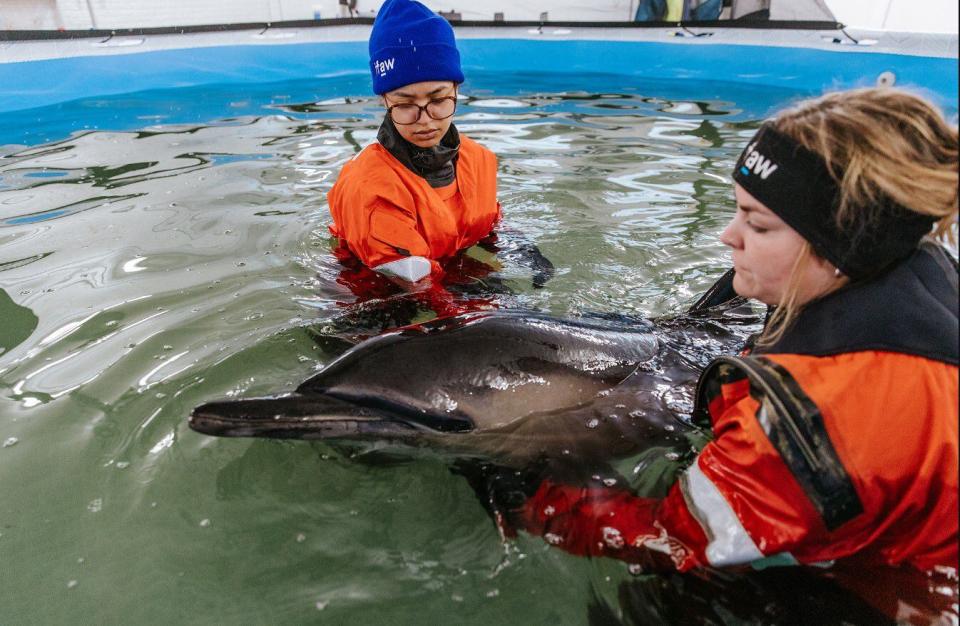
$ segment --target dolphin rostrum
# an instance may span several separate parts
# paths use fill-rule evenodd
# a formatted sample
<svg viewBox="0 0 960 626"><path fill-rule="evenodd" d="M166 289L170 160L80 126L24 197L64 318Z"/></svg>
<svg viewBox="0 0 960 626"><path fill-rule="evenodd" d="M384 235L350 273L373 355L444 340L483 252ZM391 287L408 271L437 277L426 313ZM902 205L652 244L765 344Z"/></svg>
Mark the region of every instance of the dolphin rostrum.
<svg viewBox="0 0 960 626"><path fill-rule="evenodd" d="M464 315L410 327L369 339L350 349L288 395L207 403L196 408L188 420L192 430L211 435L397 443L442 449L496 460L502 463L523 463L538 457L605 458L628 455L655 445L676 446L693 426L685 420L694 383L705 353L717 353L743 341L742 318L724 326L709 318L677 318L665 324L634 320L628 325L601 320L564 320L536 313L498 311Z"/></svg>

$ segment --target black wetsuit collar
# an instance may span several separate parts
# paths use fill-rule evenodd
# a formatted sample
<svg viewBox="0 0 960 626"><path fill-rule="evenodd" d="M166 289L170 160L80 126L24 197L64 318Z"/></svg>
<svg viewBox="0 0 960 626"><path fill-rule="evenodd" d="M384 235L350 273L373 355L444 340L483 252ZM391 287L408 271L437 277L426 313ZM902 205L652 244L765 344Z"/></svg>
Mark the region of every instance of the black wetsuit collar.
<svg viewBox="0 0 960 626"><path fill-rule="evenodd" d="M403 139L388 114L378 132L378 141L409 170L426 180L434 188L444 187L454 182L456 175L455 165L458 158L460 143L460 134L453 123L438 145L431 148L420 148Z"/></svg>
<svg viewBox="0 0 960 626"><path fill-rule="evenodd" d="M960 343L958 332L958 276L956 263L940 245L926 239L912 255L882 276L870 280L856 281L808 305L780 339L770 346L758 347L753 353L789 353L824 356L864 350L889 351L920 356L954 365L958 364L958 347Z"/></svg>

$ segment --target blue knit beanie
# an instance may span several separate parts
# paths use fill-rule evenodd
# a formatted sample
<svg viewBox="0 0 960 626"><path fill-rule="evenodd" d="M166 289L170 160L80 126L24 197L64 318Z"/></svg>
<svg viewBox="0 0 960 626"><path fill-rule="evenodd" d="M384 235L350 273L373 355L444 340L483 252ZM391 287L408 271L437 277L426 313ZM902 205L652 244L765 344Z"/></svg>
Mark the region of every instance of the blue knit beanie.
<svg viewBox="0 0 960 626"><path fill-rule="evenodd" d="M422 4L412 0L387 0L380 9L373 26L369 42L369 50L374 92L380 95L406 85L424 81L452 81L459 84L464 80L453 30L448 22Z"/></svg>

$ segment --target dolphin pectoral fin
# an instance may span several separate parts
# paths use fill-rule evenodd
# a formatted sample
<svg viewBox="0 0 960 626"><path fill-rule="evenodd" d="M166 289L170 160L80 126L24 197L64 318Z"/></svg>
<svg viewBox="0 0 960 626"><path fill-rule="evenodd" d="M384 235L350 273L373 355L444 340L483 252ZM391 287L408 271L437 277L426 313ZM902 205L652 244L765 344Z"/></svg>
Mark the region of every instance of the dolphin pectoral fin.
<svg viewBox="0 0 960 626"><path fill-rule="evenodd" d="M357 342L341 336L335 333L335 329L321 329L307 328L306 333L323 352L334 357L339 356L352 348L356 346Z"/></svg>
<svg viewBox="0 0 960 626"><path fill-rule="evenodd" d="M687 313L699 313L715 307L719 307L728 303L739 297L733 287L733 283L735 272L734 268L729 268L690 308Z"/></svg>
<svg viewBox="0 0 960 626"><path fill-rule="evenodd" d="M472 424L466 419L432 414L389 403L380 398L342 398L321 394L294 394L287 396L213 402L195 408L188 421L190 428L202 434L225 437L255 437L289 439L411 440L429 433L466 432L472 429Z"/></svg>

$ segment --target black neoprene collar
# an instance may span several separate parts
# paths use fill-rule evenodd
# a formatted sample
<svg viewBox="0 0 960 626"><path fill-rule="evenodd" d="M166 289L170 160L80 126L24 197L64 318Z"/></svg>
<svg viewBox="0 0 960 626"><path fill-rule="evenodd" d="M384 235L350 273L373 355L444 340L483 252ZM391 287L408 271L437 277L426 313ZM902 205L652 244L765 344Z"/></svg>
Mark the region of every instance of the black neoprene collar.
<svg viewBox="0 0 960 626"><path fill-rule="evenodd" d="M378 141L408 169L426 180L434 188L444 187L454 182L456 175L456 162L459 155L460 137L456 127L453 123L438 145L431 148L420 148L405 140L400 134L389 115L386 115L378 133Z"/></svg>
<svg viewBox="0 0 960 626"><path fill-rule="evenodd" d="M756 348L753 353L787 353L826 356L868 350L886 351L914 355L955 365L960 361L960 336L958 328L958 276L956 263L940 245L925 239L908 259L898 264L881 275L853 283L808 304L782 337L772 345Z"/></svg>

